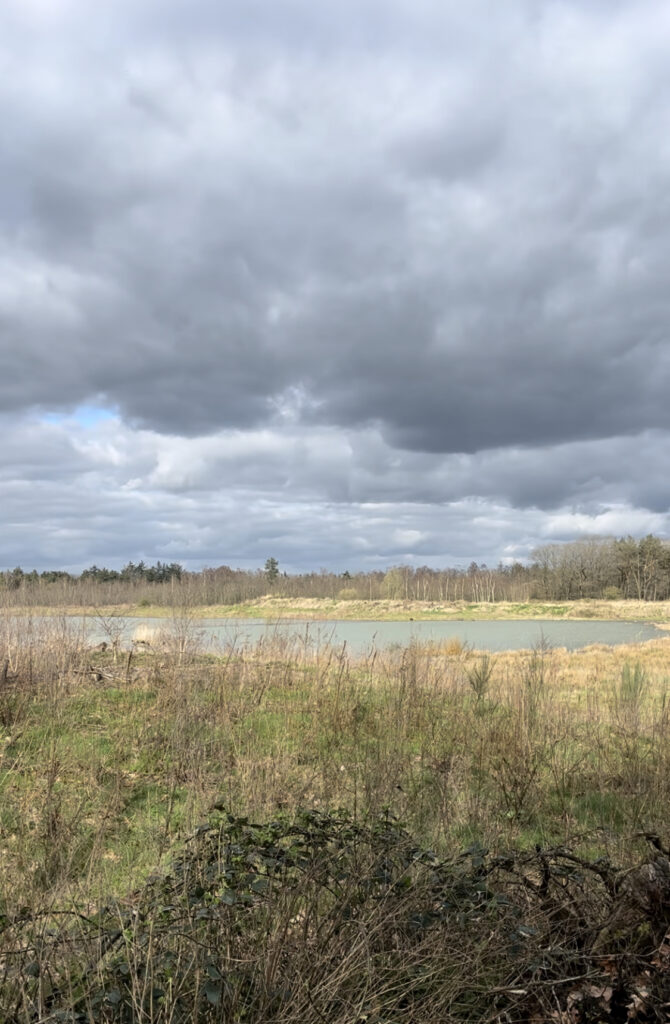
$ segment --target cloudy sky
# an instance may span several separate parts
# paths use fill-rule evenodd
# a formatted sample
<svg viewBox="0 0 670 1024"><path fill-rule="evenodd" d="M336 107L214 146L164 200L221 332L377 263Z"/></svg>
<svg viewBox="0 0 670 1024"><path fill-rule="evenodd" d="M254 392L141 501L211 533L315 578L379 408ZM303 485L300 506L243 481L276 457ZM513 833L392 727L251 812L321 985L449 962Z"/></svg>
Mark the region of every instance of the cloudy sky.
<svg viewBox="0 0 670 1024"><path fill-rule="evenodd" d="M670 5L664 0L340 0L2 0L0 13L0 567L72 568L137 560L258 567L272 554L286 570L378 568L400 563L439 565L524 559L537 544L595 534L670 534Z"/></svg>

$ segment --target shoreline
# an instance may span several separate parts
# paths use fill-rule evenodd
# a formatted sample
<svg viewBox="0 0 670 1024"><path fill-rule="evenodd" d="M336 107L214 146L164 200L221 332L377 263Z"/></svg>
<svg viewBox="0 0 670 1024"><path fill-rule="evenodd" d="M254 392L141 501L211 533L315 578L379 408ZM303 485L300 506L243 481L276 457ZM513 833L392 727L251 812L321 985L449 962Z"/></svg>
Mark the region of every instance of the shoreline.
<svg viewBox="0 0 670 1024"><path fill-rule="evenodd" d="M183 618L234 620L240 619L318 621L524 621L552 621L569 620L622 621L648 623L670 630L670 602L608 601L593 599L558 602L500 602L496 603L430 602L391 600L360 601L317 598L280 598L269 595L254 602L232 605L195 605L186 601L169 607L140 603L103 606L5 606L6 613L28 616L32 614L44 616L79 615L95 618L116 617L168 619Z"/></svg>

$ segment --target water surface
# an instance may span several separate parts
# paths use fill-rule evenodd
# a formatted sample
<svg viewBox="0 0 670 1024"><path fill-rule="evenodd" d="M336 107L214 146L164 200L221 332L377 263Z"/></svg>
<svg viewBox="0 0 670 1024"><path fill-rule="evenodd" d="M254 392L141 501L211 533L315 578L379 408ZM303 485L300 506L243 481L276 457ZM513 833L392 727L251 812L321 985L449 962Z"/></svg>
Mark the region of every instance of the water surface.
<svg viewBox="0 0 670 1024"><path fill-rule="evenodd" d="M580 620L413 621L319 621L239 619L202 619L108 618L102 621L93 616L87 618L72 616L69 620L75 628L81 629L92 644L110 638L110 629L119 630L122 645L130 645L134 634L145 629L150 639L150 631L164 631L169 634L183 636L189 644L196 641L204 648L225 650L232 645L244 646L279 637L301 642L312 649L325 645L344 646L353 654L417 642L443 643L453 638L474 648L493 652L533 648L543 641L554 647L562 647L573 650L593 644L617 645L661 638L665 634L654 625L640 622Z"/></svg>

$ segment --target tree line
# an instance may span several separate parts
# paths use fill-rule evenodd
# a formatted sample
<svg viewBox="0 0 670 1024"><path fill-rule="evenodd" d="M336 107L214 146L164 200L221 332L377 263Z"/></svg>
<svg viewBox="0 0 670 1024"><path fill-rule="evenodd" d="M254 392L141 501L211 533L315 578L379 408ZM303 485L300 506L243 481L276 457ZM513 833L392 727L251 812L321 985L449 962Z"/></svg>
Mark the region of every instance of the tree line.
<svg viewBox="0 0 670 1024"><path fill-rule="evenodd" d="M648 534L647 538L595 538L543 545L534 551L528 564L517 562L491 567L473 562L466 568L436 568L399 565L382 570L335 573L326 570L296 574L285 574L276 558L269 556L263 568L250 571L224 565L189 573L178 563L128 562L120 571L94 565L77 575L57 570L24 572L20 567L0 573L0 588L30 603L62 603L95 604L137 602L160 604L174 603L176 590L180 600L202 605L233 604L251 602L269 593L288 598L327 598L345 600L417 600L435 603L453 601L480 602L510 601L514 602L575 600L580 598L658 600L670 599L670 542Z"/></svg>
<svg viewBox="0 0 670 1024"><path fill-rule="evenodd" d="M154 565L147 565L143 560L136 564L131 561L120 570L103 568L93 565L78 575L59 570L49 570L39 573L35 570L26 573L20 566L0 574L0 585L12 590L25 586L33 586L40 583L45 584L82 581L107 582L117 581L128 582L163 582L173 579L181 579L184 569L179 563L163 563L159 561Z"/></svg>

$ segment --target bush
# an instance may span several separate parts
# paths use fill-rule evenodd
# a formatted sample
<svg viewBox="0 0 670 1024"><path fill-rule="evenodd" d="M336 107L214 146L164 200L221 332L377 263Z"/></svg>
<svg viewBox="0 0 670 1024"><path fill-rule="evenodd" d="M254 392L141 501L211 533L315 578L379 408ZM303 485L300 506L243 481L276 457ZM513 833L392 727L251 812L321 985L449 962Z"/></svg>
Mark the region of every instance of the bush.
<svg viewBox="0 0 670 1024"><path fill-rule="evenodd" d="M619 871L604 858L589 861L562 847L494 857L476 843L448 862L419 846L390 814L365 825L342 813L304 812L260 826L221 812L192 836L166 876L155 876L123 904L104 906L98 913L73 913L74 925L45 913L0 919L0 935L8 969L0 953L0 1003L9 1011L4 1021L84 1021L94 1024L225 1022L308 1024L362 1021L432 1024L436 1021L533 1020L566 1019L631 1020L621 1014L635 1005L638 1020L661 1020L669 994L666 933L670 920L670 861L657 836L650 837L656 853L637 870Z"/></svg>

